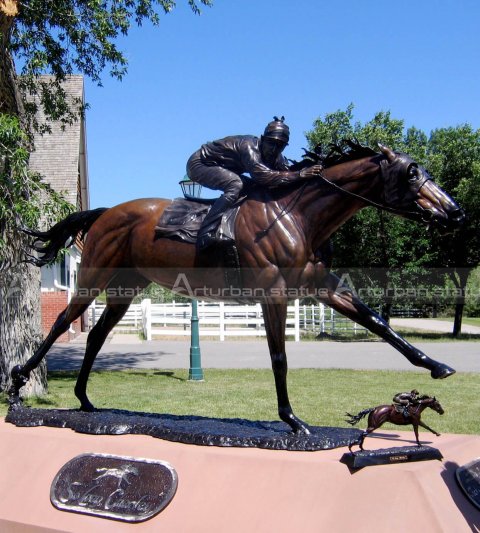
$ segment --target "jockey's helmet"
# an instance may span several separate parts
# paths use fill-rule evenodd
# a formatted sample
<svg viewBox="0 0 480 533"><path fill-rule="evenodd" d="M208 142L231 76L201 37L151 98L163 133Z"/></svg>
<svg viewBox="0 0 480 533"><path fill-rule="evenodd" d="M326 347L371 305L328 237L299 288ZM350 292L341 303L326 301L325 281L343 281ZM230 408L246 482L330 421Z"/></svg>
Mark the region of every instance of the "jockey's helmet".
<svg viewBox="0 0 480 533"><path fill-rule="evenodd" d="M264 131L263 137L273 139L279 140L288 145L289 137L289 127L284 123L285 117L283 116L279 118L275 116L273 121L269 123L266 127Z"/></svg>

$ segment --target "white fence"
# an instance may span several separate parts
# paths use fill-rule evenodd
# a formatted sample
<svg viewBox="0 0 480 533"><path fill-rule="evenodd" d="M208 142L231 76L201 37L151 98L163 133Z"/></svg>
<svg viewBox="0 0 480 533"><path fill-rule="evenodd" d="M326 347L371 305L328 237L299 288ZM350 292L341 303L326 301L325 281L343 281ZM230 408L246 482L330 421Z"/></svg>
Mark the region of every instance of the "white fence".
<svg viewBox="0 0 480 533"><path fill-rule="evenodd" d="M144 299L141 304L132 304L123 318L113 331L122 332L142 333L145 339L150 340L155 336L190 336L191 314L191 303L174 303L152 304L150 299ZM222 342L227 337L250 337L266 335L262 312L260 304L252 305L238 305L222 303L198 302L199 331L201 336L218 337ZM286 335L298 342L302 334L323 334L332 336L343 333L356 334L368 331L321 304L311 305L300 305L299 300L295 300L288 308L286 326ZM90 327L98 321L105 307L103 304L94 304L90 309Z"/></svg>

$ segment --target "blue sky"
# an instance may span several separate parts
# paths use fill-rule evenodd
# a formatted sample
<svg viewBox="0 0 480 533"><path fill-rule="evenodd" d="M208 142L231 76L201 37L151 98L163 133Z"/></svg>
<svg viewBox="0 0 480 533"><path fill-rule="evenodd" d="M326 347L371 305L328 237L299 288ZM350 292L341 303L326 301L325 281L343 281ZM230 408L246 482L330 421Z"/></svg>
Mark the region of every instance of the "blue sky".
<svg viewBox="0 0 480 533"><path fill-rule="evenodd" d="M355 103L355 119L365 122L379 110L390 110L393 116L426 131L467 122L476 128L480 128L480 68L480 2L476 0L329 1L319 0L214 0L214 5L197 17L188 9L186 0L178 0L178 7L170 14L162 17L159 27L145 26L134 30L120 44L129 61L129 71L123 82L114 81L105 72L102 88L86 80L86 98L91 107L87 114L87 133L91 207L110 206L139 197L174 197L182 194L177 182L184 176L186 160L203 142L234 134L259 134L274 115L284 115L291 131L291 141L285 152L286 157L299 159L306 144L304 133L310 129L315 118Z"/></svg>

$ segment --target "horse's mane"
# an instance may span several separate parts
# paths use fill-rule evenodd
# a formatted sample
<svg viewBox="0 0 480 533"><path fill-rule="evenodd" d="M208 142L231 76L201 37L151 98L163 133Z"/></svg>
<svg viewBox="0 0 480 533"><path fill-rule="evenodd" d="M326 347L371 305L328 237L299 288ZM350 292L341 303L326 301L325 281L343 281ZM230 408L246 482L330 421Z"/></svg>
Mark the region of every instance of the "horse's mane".
<svg viewBox="0 0 480 533"><path fill-rule="evenodd" d="M435 398L426 394L424 394L422 395L417 399L422 400L430 399L432 400Z"/></svg>
<svg viewBox="0 0 480 533"><path fill-rule="evenodd" d="M378 153L369 147L361 144L356 140L348 139L344 139L339 142L328 145L328 151L325 153L322 146L318 145L311 151L304 150L305 153L301 161L293 161L290 170L296 171L317 164L321 164L326 168L350 161L371 156L378 155Z"/></svg>

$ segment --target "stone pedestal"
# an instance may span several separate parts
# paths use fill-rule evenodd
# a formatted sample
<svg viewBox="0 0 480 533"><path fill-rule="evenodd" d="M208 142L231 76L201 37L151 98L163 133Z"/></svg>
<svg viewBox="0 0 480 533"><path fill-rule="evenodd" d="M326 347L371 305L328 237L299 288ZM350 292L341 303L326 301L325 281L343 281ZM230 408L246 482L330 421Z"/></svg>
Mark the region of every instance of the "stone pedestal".
<svg viewBox="0 0 480 533"><path fill-rule="evenodd" d="M480 513L465 497L455 480L455 469L479 456L480 436L446 435L436 438L421 432L421 438L441 451L444 459L364 468L352 473L340 460L346 449L342 448L312 452L297 452L251 448L221 448L175 443L140 435L83 435L67 429L42 427L24 428L12 426L0 419L0 531L18 533L60 531L82 532L165 531L178 533L227 532L290 533L297 530L306 533L319 531L369 533L387 530L391 533L410 531L450 531L470 533L480 526ZM151 519L136 525L58 510L50 502L50 486L58 471L72 458L83 453L101 453L167 461L178 473L178 486L174 498L166 508ZM382 432L380 436L367 439L369 449L413 445L411 432Z"/></svg>

